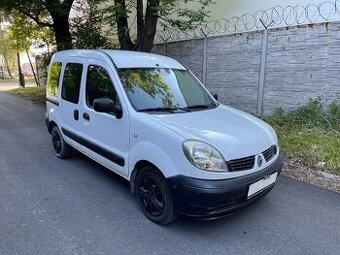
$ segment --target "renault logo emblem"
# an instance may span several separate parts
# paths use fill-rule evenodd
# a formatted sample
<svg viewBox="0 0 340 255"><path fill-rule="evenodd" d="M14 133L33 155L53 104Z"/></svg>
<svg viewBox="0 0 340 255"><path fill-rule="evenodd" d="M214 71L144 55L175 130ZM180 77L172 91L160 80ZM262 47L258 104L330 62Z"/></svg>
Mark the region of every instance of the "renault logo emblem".
<svg viewBox="0 0 340 255"><path fill-rule="evenodd" d="M262 157L259 155L257 158L257 163L258 167L261 167L263 163Z"/></svg>

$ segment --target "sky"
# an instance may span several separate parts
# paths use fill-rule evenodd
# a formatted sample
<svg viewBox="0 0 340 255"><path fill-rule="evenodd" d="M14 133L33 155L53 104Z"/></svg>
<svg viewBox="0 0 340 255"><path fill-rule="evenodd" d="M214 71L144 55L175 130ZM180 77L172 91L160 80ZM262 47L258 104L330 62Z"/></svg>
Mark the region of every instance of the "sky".
<svg viewBox="0 0 340 255"><path fill-rule="evenodd" d="M267 0L236 0L238 1L232 0L213 0L217 3L211 7L211 13L214 19L229 18L235 16L240 16L247 13L253 14L257 11L259 11L271 8L275 6L279 6L283 7L300 5L305 6L312 4L319 5L328 1L326 0ZM335 2L335 0L327 0L330 2Z"/></svg>

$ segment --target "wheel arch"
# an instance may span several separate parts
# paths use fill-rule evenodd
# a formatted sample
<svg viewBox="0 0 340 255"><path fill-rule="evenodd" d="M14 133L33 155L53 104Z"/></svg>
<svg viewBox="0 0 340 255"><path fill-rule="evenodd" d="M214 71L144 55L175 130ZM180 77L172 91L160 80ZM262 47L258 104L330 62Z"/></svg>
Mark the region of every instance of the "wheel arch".
<svg viewBox="0 0 340 255"><path fill-rule="evenodd" d="M52 120L53 121L49 121L48 126L48 132L51 134L53 128L56 126L58 127L56 122Z"/></svg>
<svg viewBox="0 0 340 255"><path fill-rule="evenodd" d="M139 170L148 165L155 167L164 177L165 179L174 175L178 175L178 167L176 167L176 162L173 161L172 158L176 158L175 156L171 156L166 153L162 148L156 145L149 142L144 141L137 144L131 148L130 153L131 157L129 159L129 169L131 169L131 172L129 176L130 183L131 187L131 191L133 192L134 182L136 176Z"/></svg>
<svg viewBox="0 0 340 255"><path fill-rule="evenodd" d="M165 178L164 174L161 171L158 167L151 162L147 160L139 160L135 165L130 176L130 190L133 195L135 192L135 180L137 175L144 167L149 166L153 167Z"/></svg>

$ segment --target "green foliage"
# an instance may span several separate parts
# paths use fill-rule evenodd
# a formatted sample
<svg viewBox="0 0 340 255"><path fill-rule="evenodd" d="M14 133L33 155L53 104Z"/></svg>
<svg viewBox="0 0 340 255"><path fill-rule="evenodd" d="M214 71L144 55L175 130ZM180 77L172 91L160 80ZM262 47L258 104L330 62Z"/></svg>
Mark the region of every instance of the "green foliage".
<svg viewBox="0 0 340 255"><path fill-rule="evenodd" d="M329 106L329 120L330 124L334 127L340 127L340 104L334 101Z"/></svg>
<svg viewBox="0 0 340 255"><path fill-rule="evenodd" d="M26 16L35 21L38 25L42 26L51 25L50 20L49 13L47 10L46 6L46 2L50 2L52 6L54 2L58 2L56 1L33 0L32 1L22 0L17 1L11 0L4 0L0 1L0 8L6 13L10 16L14 13L12 12L17 12Z"/></svg>
<svg viewBox="0 0 340 255"><path fill-rule="evenodd" d="M62 1L56 0L33 0L29 1L25 0L16 1L10 0L0 1L0 9L5 10L10 16L21 15L27 18L28 24L20 20L16 20L27 29L32 29L32 25L36 25L39 28L49 28L49 32L42 31L44 34L40 36L45 39L52 35L51 30L54 32L53 37L54 35L58 50L59 49L67 49L72 47L68 20L70 11L74 0L66 0ZM28 34L20 30L22 26L15 26L19 35L25 44L25 37L31 38L32 34L28 33ZM22 44L18 43L16 47L21 47Z"/></svg>
<svg viewBox="0 0 340 255"><path fill-rule="evenodd" d="M14 45L13 42L10 37L8 30L3 30L0 26L0 58L3 59L4 65L2 68L8 72L10 78L14 78L12 76L12 71L16 66L16 53L14 49ZM0 20L3 20L1 14L0 12Z"/></svg>
<svg viewBox="0 0 340 255"><path fill-rule="evenodd" d="M31 19L17 11L13 10L10 13L2 11L0 11L0 23L5 21L9 22L9 25L5 32L6 32L6 38L9 42L13 50L21 52L29 48L34 42L38 47L47 45L48 46L55 43L54 40L54 34L53 30L49 27L42 27L38 25Z"/></svg>
<svg viewBox="0 0 340 255"><path fill-rule="evenodd" d="M266 117L269 121L277 124L278 125L299 125L309 129L322 128L334 133L340 134L340 101L338 100L334 101L329 104L320 97L316 99L311 99L307 104L287 113L281 108L277 108L274 112L272 116Z"/></svg>
<svg viewBox="0 0 340 255"><path fill-rule="evenodd" d="M43 55L38 55L37 57L39 60L37 64L38 66L39 64L39 68L44 69L42 68L47 68L49 65L54 52L50 52L52 53L41 54Z"/></svg>
<svg viewBox="0 0 340 255"><path fill-rule="evenodd" d="M133 14L135 15L132 11L133 8L137 8L135 7L131 8L133 7L129 6L124 8L122 5L116 4L112 4L114 5L109 5L103 8L104 19L104 23L105 22L111 26L111 28L116 29L116 23L119 18L123 17L128 18Z"/></svg>
<svg viewBox="0 0 340 255"><path fill-rule="evenodd" d="M104 13L98 7L97 2L90 1L88 9L87 7L84 15L75 17L71 19L71 29L73 40L74 48L87 49L112 48L114 44L113 40L110 38L113 38L112 29L103 29L103 24L105 24L105 20Z"/></svg>
<svg viewBox="0 0 340 255"><path fill-rule="evenodd" d="M210 5L216 3L212 0L200 0L196 1L192 0L161 0L159 8L156 9L160 17L160 24L163 29L172 28L177 28L183 31L192 29L196 27L205 21L205 19L209 17L209 12L207 9Z"/></svg>
<svg viewBox="0 0 340 255"><path fill-rule="evenodd" d="M11 24L9 28L10 38L12 40L14 49L19 52L25 51L27 49L31 46L31 37L34 32L34 26L32 26L31 22L27 22L27 18L26 18L16 12L15 13L12 17Z"/></svg>
<svg viewBox="0 0 340 255"><path fill-rule="evenodd" d="M326 168L336 174L340 174L340 102L337 100L328 104L322 98L312 99L305 105L295 110L286 113L282 108L278 108L271 116L268 116L264 119L271 124L277 132L281 149L286 156L290 156L302 159L311 166L315 166L320 162L325 162Z"/></svg>

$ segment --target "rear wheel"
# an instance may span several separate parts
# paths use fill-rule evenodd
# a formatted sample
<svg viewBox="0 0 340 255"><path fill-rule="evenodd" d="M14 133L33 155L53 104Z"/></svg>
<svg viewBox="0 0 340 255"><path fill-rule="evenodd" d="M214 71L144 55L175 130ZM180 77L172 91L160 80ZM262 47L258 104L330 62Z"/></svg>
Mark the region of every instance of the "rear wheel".
<svg viewBox="0 0 340 255"><path fill-rule="evenodd" d="M165 179L161 173L156 168L151 166L147 166L140 170L136 177L135 189L135 193L137 197L137 200L141 207L146 217L152 221L158 224L163 225L167 224L175 220L176 216L174 212L172 196L169 188Z"/></svg>
<svg viewBox="0 0 340 255"><path fill-rule="evenodd" d="M51 132L52 141L53 147L55 151L55 155L60 158L69 158L72 154L72 147L65 142L57 126L54 126Z"/></svg>

